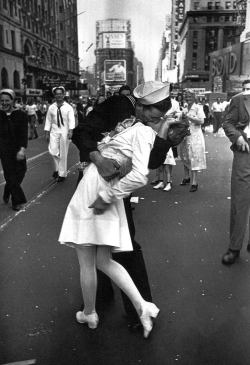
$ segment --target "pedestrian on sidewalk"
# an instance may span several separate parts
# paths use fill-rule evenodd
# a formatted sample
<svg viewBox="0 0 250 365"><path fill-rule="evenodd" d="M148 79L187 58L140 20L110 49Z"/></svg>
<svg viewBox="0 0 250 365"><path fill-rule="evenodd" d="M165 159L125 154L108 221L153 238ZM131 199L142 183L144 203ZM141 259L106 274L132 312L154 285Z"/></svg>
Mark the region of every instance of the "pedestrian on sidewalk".
<svg viewBox="0 0 250 365"><path fill-rule="evenodd" d="M180 145L180 156L184 166L184 177L180 185L184 186L191 183L190 192L196 192L198 189L198 184L197 175L198 171L206 169L205 141L201 128L204 122L205 116L202 105L195 103L195 94L190 90L186 90L185 94L185 98L187 102L187 108L183 111L186 115L189 122L190 130L190 135L186 136Z"/></svg>
<svg viewBox="0 0 250 365"><path fill-rule="evenodd" d="M155 189L161 189L164 191L170 191L172 188L172 172L173 168L176 164L175 159L175 157L178 157L177 147L173 147L173 148L170 148L166 155L166 157L163 163L156 171L155 180L153 180L157 183L152 182L154 190ZM179 102L175 99L174 95L171 89L171 84L170 86L171 108L169 109L165 115L166 117L173 118L181 118L181 111ZM174 154L174 150L176 148L175 152Z"/></svg>
<svg viewBox="0 0 250 365"><path fill-rule="evenodd" d="M166 158L164 162L156 171L155 180L158 183L153 183L153 189L157 189L156 190L160 189L164 191L170 191L172 188L172 172L173 166L175 166L176 165L175 158L174 158L172 149L171 147L167 153Z"/></svg>
<svg viewBox="0 0 250 365"><path fill-rule="evenodd" d="M69 146L72 136L73 130L75 127L75 120L74 111L71 105L64 101L65 92L65 88L63 86L53 87L52 91L54 95L56 100L53 104L49 106L46 116L45 129L45 137L49 144L48 148L50 153L52 156L54 164L54 168L53 177L59 182L64 181L67 175L67 159Z"/></svg>
<svg viewBox="0 0 250 365"><path fill-rule="evenodd" d="M29 132L29 136L28 138L29 140L36 139L38 138L37 127L36 125L38 117L37 116L37 106L34 102L33 98L30 98L25 108L26 113L27 111L28 118Z"/></svg>
<svg viewBox="0 0 250 365"><path fill-rule="evenodd" d="M223 127L226 135L232 143L231 148L234 154L233 159L231 179L231 198L230 221L230 241L228 251L222 256L222 263L226 265L230 265L234 263L239 256L243 243L248 224L250 204L250 152L249 144L250 138L250 79L244 81L242 85L243 89L243 92L233 97L224 117ZM248 245L248 249L250 252L250 245Z"/></svg>
<svg viewBox="0 0 250 365"><path fill-rule="evenodd" d="M28 118L26 113L19 109L14 109L15 94L12 89L2 89L0 92L1 109L0 107L0 157L6 183L4 189L3 200L5 204L8 204L10 197L12 201L12 209L18 211L22 209L24 203L26 203L26 198L21 186L23 180L27 169L25 151L28 141Z"/></svg>
<svg viewBox="0 0 250 365"><path fill-rule="evenodd" d="M211 111L213 116L213 133L216 134L221 127L222 125L222 119L224 110L224 106L222 102L220 97L218 97L211 107Z"/></svg>

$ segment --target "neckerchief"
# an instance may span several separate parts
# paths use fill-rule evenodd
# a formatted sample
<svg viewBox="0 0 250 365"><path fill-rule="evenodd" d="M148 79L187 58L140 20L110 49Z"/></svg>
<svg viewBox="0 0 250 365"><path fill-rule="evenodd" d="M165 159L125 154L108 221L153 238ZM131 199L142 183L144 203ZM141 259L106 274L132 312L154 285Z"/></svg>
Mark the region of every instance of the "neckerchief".
<svg viewBox="0 0 250 365"><path fill-rule="evenodd" d="M64 105L60 105L62 106L57 106L57 124L60 129L61 125L65 126L64 125L64 124L60 108Z"/></svg>

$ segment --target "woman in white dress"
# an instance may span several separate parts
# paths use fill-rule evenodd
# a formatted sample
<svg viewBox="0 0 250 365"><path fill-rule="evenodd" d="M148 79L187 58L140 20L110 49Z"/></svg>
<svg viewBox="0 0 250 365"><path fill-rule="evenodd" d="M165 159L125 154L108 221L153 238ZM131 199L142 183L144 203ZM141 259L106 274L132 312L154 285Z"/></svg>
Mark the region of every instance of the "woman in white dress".
<svg viewBox="0 0 250 365"><path fill-rule="evenodd" d="M133 304L140 318L144 332L144 338L148 337L153 327L152 319L157 317L159 310L155 304L145 301L140 294L126 270L122 266L112 259L111 254L112 250L123 251L132 251L132 245L122 199L135 190L145 185L147 181L149 156L153 145L156 134L160 127L172 123L168 121L163 121L158 117L154 117L151 121L147 120L147 126L135 118L127 119L118 125L115 131L104 138L98 148L104 157L113 158L124 170L124 177L114 179L108 182L101 177L96 166L92 163L85 169L83 177L67 208L59 239L60 242L76 248L80 266L80 276L84 306L84 310L76 313L76 318L79 323L87 323L89 328L96 328L99 320L95 309L96 289L97 285L96 268L102 271L112 279L118 287L124 291ZM165 113L158 113L162 117Z"/></svg>
<svg viewBox="0 0 250 365"><path fill-rule="evenodd" d="M180 156L184 165L184 177L180 185L186 185L191 182L190 192L194 192L198 190L197 173L200 170L206 169L205 142L201 127L204 122L205 116L202 105L195 103L195 94L188 90L185 94L185 99L187 103L187 108L183 109L183 111L188 119L189 123L190 135L185 137L180 146Z"/></svg>

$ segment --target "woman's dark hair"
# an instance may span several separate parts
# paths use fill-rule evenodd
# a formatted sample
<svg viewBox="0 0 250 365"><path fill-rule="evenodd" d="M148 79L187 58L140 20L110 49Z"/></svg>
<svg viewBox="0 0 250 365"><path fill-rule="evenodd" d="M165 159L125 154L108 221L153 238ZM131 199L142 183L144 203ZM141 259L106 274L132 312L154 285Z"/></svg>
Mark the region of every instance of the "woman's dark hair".
<svg viewBox="0 0 250 365"><path fill-rule="evenodd" d="M172 106L170 97L168 97L163 100L157 103L149 105L143 105L143 107L148 108L153 107L157 109L162 112L166 113Z"/></svg>
<svg viewBox="0 0 250 365"><path fill-rule="evenodd" d="M132 93L131 89L128 85L125 85L121 86L119 90L119 93L120 95L123 90L127 90L130 91L131 95Z"/></svg>

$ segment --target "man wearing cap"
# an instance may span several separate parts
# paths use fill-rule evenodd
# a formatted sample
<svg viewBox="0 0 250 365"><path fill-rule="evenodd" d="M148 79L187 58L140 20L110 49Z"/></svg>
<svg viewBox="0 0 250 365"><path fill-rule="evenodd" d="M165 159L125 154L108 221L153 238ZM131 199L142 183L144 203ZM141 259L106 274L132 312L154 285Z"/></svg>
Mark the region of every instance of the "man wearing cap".
<svg viewBox="0 0 250 365"><path fill-rule="evenodd" d="M65 91L64 86L59 86L52 89L52 91L56 100L48 109L46 116L45 129L44 127L46 140L49 142L49 151L53 158L55 168L54 170L53 177L59 182L64 181L67 175L67 158L69 145L75 125L75 120L74 111L71 105L64 101Z"/></svg>
<svg viewBox="0 0 250 365"><path fill-rule="evenodd" d="M96 107L74 131L72 140L78 148L80 153L80 159L83 170L91 161L95 163L99 172L105 179L109 179L120 174L119 167L114 161L101 156L97 149L97 142L103 138L103 134L114 129L118 123L133 115L141 119L146 125L148 121L157 120L162 117L171 106L169 95L169 86L159 82L149 82L138 86L133 92L138 101L137 106L134 97L127 95L112 96ZM123 265L129 273L145 299L151 302L152 298L147 273L141 247L135 240L135 229L129 197L124 200L124 205L133 246L133 251L113 255L114 259ZM173 144L169 139L166 139L167 129L162 129L156 137L149 161L149 168L154 169L160 166L165 159L166 153ZM138 316L128 298L122 293L124 305L127 315L129 324L132 328L136 327L139 322ZM102 290L101 294L106 294L107 297L112 295L112 290L108 280L99 275L98 282L102 281L101 285L98 286L98 290ZM182 136L178 143L181 143Z"/></svg>
<svg viewBox="0 0 250 365"><path fill-rule="evenodd" d="M26 198L21 186L23 180L27 169L25 151L27 147L28 139L28 119L27 114L23 111L18 109L14 109L15 94L12 89L2 89L0 93L0 158L6 182L4 187L3 200L7 205L11 197L13 211L18 211L22 209L24 203L26 203Z"/></svg>

